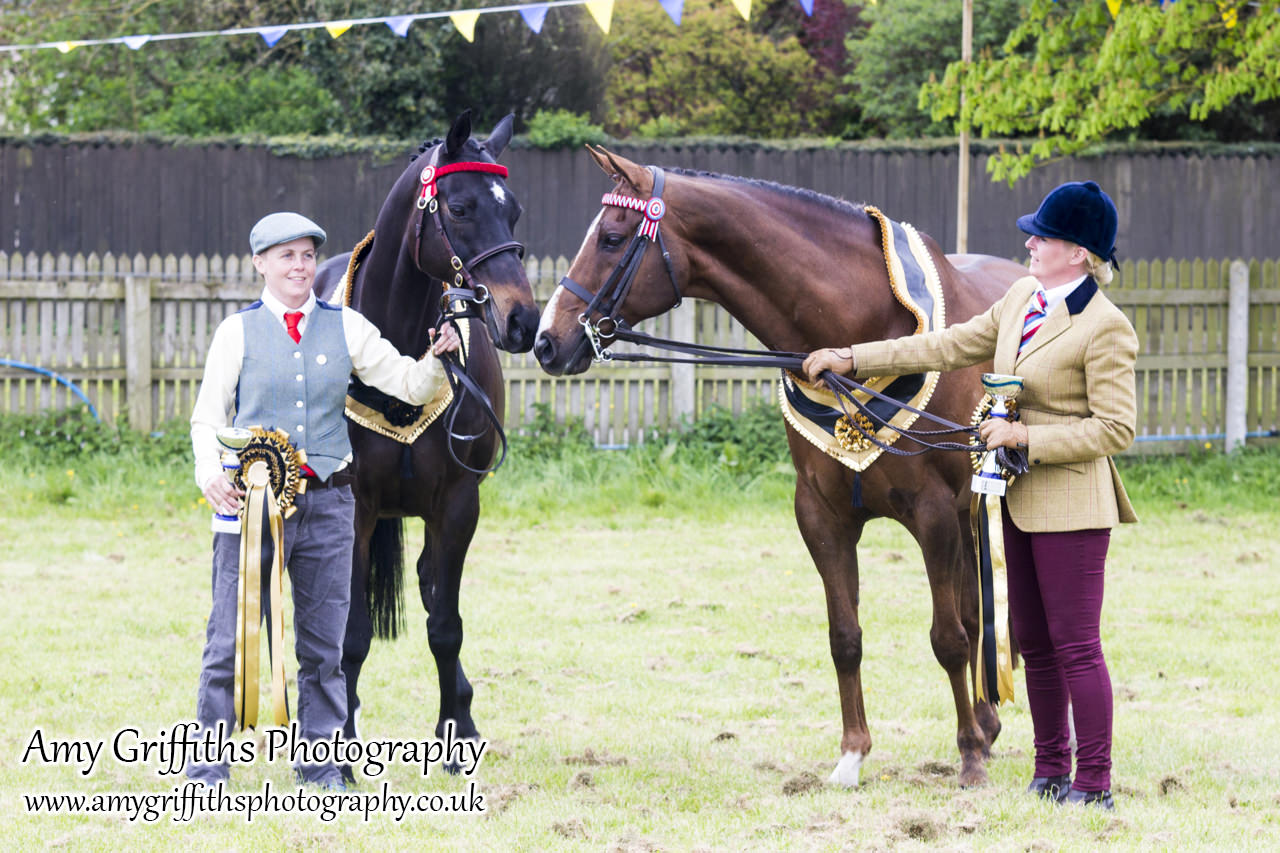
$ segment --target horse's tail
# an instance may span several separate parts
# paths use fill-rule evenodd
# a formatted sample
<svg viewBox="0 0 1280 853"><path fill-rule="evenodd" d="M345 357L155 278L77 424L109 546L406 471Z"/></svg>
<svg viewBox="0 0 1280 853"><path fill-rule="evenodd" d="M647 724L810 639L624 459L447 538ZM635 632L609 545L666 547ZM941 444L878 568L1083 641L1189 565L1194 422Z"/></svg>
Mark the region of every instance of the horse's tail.
<svg viewBox="0 0 1280 853"><path fill-rule="evenodd" d="M370 576L368 586L368 606L374 636L383 639L395 639L403 628L404 618L403 595L403 519L379 519L375 525L370 542Z"/></svg>

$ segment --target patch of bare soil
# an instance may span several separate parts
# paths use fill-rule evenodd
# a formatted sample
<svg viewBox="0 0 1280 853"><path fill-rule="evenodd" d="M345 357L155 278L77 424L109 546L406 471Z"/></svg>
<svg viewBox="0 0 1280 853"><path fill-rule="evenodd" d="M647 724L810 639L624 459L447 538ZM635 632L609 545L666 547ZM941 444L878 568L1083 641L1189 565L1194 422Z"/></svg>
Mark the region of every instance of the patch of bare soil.
<svg viewBox="0 0 1280 853"><path fill-rule="evenodd" d="M518 798L534 790L536 786L526 783L518 783L509 785L485 785L484 791L486 806L486 817L492 817L504 811Z"/></svg>
<svg viewBox="0 0 1280 853"><path fill-rule="evenodd" d="M552 831L563 838L572 839L586 839L588 836L586 829L581 819L576 817L565 821L554 822L551 827Z"/></svg>
<svg viewBox="0 0 1280 853"><path fill-rule="evenodd" d="M579 756L567 756L562 759L563 763L570 765L599 766L623 766L628 763L628 759L620 756L611 756L606 753L596 753L592 748L588 748Z"/></svg>
<svg viewBox="0 0 1280 853"><path fill-rule="evenodd" d="M782 791L785 795L792 796L808 793L818 790L822 787L822 781L815 773L804 771L785 781L782 787Z"/></svg>

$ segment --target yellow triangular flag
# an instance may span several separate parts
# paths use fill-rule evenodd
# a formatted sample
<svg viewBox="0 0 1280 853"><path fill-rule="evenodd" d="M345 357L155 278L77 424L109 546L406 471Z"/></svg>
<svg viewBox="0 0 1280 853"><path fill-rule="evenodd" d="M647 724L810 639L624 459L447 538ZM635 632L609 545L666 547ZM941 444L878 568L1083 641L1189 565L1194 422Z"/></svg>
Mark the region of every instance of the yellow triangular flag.
<svg viewBox="0 0 1280 853"><path fill-rule="evenodd" d="M609 33L614 0L586 0L585 4L587 9L602 30L605 34Z"/></svg>
<svg viewBox="0 0 1280 853"><path fill-rule="evenodd" d="M750 20L751 0L732 0L733 4L737 10L745 20Z"/></svg>
<svg viewBox="0 0 1280 853"><path fill-rule="evenodd" d="M1119 11L1123 0L1107 0L1107 5L1112 15L1113 19L1117 17Z"/></svg>
<svg viewBox="0 0 1280 853"><path fill-rule="evenodd" d="M473 42L476 23L480 13L477 11L461 11L450 14L450 18L461 35L469 42Z"/></svg>
<svg viewBox="0 0 1280 853"><path fill-rule="evenodd" d="M56 47L59 52L66 54L75 49L79 44L75 42L66 41L57 44Z"/></svg>
<svg viewBox="0 0 1280 853"><path fill-rule="evenodd" d="M339 21L325 24L325 28L332 38L336 39L350 29L352 25L349 21Z"/></svg>

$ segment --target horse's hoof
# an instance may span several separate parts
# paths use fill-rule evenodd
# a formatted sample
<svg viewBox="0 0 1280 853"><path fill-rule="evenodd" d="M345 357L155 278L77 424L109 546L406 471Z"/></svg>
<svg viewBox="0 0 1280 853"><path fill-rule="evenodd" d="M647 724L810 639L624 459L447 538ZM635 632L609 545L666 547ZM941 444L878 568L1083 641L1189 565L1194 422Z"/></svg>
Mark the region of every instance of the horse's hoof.
<svg viewBox="0 0 1280 853"><path fill-rule="evenodd" d="M962 789L976 788L988 786L989 778L984 766L979 765L975 767L962 768L959 778L959 784Z"/></svg>
<svg viewBox="0 0 1280 853"><path fill-rule="evenodd" d="M860 781L860 768L864 757L861 753L845 752L842 756L835 769L829 777L829 783L849 788L857 788Z"/></svg>

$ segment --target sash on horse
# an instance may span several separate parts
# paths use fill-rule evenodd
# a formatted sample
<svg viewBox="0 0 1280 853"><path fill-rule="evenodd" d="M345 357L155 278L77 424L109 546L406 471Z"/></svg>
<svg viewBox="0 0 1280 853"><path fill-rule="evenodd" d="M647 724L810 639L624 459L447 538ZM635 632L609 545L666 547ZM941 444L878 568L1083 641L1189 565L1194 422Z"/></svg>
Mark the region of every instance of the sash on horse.
<svg viewBox="0 0 1280 853"><path fill-rule="evenodd" d="M885 450L865 437L872 433L882 445L893 445L902 430L912 426L919 414L861 391L853 393L879 420L879 427L858 411L848 412L827 388L809 383L788 371L779 387L779 402L783 415L798 434L842 464L859 473L867 469ZM916 335L945 327L945 306L939 275L923 242L914 227L891 220L874 207L866 206L865 211L879 224L885 261L893 295L917 319ZM926 408L938 383L939 371L903 376L874 377L865 381L864 386L916 409Z"/></svg>
<svg viewBox="0 0 1280 853"><path fill-rule="evenodd" d="M420 406L412 406L375 389L353 381L345 402L345 414L350 420L365 428L406 445L411 445L447 409L454 399L451 383L443 382L431 400ZM346 306L350 303L352 283L357 269L373 242L374 231L370 231L354 249L345 275L333 297L334 303ZM470 344L470 319L458 317L455 321L462 340L462 346L458 353L461 363L465 365L465 354Z"/></svg>

